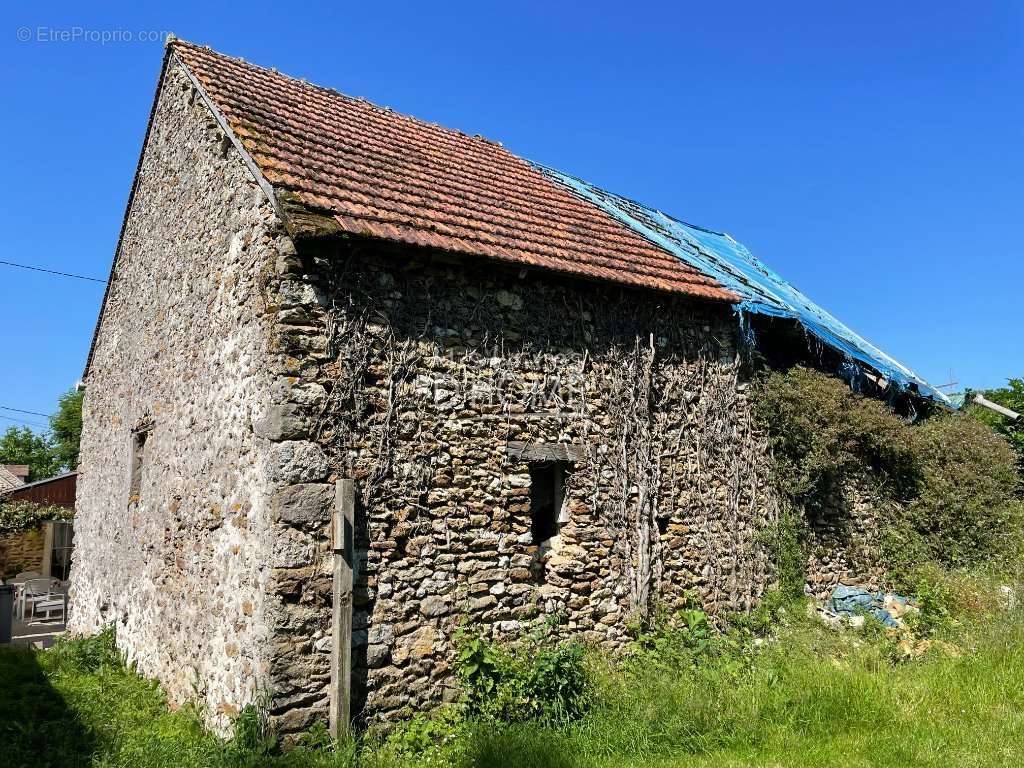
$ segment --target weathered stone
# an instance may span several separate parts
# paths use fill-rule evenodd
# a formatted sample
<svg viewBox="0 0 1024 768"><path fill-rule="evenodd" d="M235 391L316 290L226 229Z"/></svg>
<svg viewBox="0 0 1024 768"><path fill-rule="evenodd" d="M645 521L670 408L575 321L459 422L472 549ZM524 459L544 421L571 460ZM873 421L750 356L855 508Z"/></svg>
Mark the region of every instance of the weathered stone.
<svg viewBox="0 0 1024 768"><path fill-rule="evenodd" d="M420 604L420 611L425 617L434 618L447 614L450 610L450 605L446 599L438 596L425 598Z"/></svg>
<svg viewBox="0 0 1024 768"><path fill-rule="evenodd" d="M483 612L487 609L497 605L497 599L492 595L488 594L482 597L470 600L468 606L470 612L475 613Z"/></svg>
<svg viewBox="0 0 1024 768"><path fill-rule="evenodd" d="M335 490L332 485L309 483L286 486L276 493L273 501L272 508L277 519L285 523L298 526L306 526L316 524L324 524L330 520L331 509L334 502Z"/></svg>
<svg viewBox="0 0 1024 768"><path fill-rule="evenodd" d="M308 483L324 479L329 472L329 465L321 447L315 444L303 441L286 441L273 446L273 460L277 466L276 479L284 483Z"/></svg>
<svg viewBox="0 0 1024 768"><path fill-rule="evenodd" d="M437 631L432 625L425 625L418 630L412 635L406 638L403 638L401 642L407 647L409 656L414 659L420 659L428 657L433 654L438 637Z"/></svg>
<svg viewBox="0 0 1024 768"><path fill-rule="evenodd" d="M390 660L391 656L391 652L389 647L385 645L370 645L367 649L366 661L369 668L373 669L385 666Z"/></svg>
<svg viewBox="0 0 1024 768"><path fill-rule="evenodd" d="M263 415L253 422L253 429L256 435L271 441L290 440L296 440L308 436L309 422L302 407L295 404L288 403L268 406Z"/></svg>
<svg viewBox="0 0 1024 768"><path fill-rule="evenodd" d="M290 246L271 205L237 152L224 146L224 135L178 65L171 64L165 74L141 164L87 376L76 521L69 626L72 632L92 632L111 622L116 625L118 643L143 674L160 680L172 704L182 704L199 694L199 706L219 733L230 734L230 720L266 686L268 629L262 618L266 596L260 586L272 540L262 521L272 488L268 482L269 444L254 428L257 421L276 437L296 431L284 418L272 428L267 421L275 364L271 352L274 267L280 250ZM137 501L130 511L127 493L133 428L150 423ZM252 613L253 620L236 629L238 617ZM232 655L223 652L223 637L230 637Z"/></svg>

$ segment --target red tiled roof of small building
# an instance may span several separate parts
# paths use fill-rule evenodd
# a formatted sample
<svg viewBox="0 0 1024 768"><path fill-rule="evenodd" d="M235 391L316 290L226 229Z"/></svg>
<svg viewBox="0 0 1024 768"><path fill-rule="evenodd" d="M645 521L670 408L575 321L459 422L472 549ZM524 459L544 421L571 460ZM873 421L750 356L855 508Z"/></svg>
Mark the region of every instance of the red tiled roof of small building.
<svg viewBox="0 0 1024 768"><path fill-rule="evenodd" d="M436 126L176 39L170 47L198 81L281 200L332 219L340 231L556 271L560 273L718 300L734 301L738 298L715 280L683 262L544 175L526 161L493 142Z"/></svg>

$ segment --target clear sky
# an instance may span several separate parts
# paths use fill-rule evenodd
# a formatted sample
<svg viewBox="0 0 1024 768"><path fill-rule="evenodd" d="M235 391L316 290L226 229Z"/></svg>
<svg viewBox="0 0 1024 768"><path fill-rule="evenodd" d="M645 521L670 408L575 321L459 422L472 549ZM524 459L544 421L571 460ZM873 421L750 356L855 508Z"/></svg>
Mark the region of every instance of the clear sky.
<svg viewBox="0 0 1024 768"><path fill-rule="evenodd" d="M5 118L0 123L6 182L0 190L0 259L105 278L110 266L157 79L166 32L442 124L501 141L513 151L666 210L685 220L728 232L844 322L937 385L954 377L962 386L987 387L1024 374L1024 2L599 2L557 3L223 2L180 0L167 9L148 10L138 3L5 3L0 26L0 74ZM0 406L51 413L58 396L80 377L102 295L102 285L0 267ZM42 419L1 410L0 429L13 418Z"/></svg>

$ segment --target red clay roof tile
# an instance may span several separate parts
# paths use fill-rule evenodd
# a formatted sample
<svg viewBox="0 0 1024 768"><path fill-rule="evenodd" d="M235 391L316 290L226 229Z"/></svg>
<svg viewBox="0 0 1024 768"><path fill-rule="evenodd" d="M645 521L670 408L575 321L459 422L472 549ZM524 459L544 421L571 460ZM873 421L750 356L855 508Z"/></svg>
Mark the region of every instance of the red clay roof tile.
<svg viewBox="0 0 1024 768"><path fill-rule="evenodd" d="M203 87L274 190L333 220L345 232L533 266L573 275L719 300L736 301L737 297L712 278L686 264L539 172L535 167L493 142L430 124L176 39L170 47Z"/></svg>

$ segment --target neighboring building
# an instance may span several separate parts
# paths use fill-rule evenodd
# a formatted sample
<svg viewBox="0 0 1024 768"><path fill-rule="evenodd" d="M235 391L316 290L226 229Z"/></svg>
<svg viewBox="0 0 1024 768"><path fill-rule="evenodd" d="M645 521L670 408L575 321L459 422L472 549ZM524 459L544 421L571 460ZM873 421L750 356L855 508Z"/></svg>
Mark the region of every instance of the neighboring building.
<svg viewBox="0 0 1024 768"><path fill-rule="evenodd" d="M30 483L26 483L4 491L2 497L6 501L29 501L39 504L74 508L76 498L78 471L74 471Z"/></svg>
<svg viewBox="0 0 1024 768"><path fill-rule="evenodd" d="M9 489L15 488L26 483L29 475L29 469L28 465L0 465L0 493Z"/></svg>
<svg viewBox="0 0 1024 768"><path fill-rule="evenodd" d="M903 398L927 391L925 384L818 310L766 272L736 277L754 263L731 238L695 228L520 159L495 143L432 125L176 40L167 53L87 370L70 628L90 632L114 621L119 644L143 673L158 678L174 703L196 696L217 728L265 691L275 725L291 732L325 716L331 694L332 654L333 516L354 479L355 587L334 606L352 613L353 711L380 718L452 696L453 632L464 615L495 635L512 636L539 615L560 615L564 630L610 650L625 641L627 620L658 603L680 607L694 594L711 613L747 610L772 579L761 532L777 518L764 438L753 426L747 384L754 369L752 330L767 361L808 359L808 338L819 365L855 361L864 387L900 386Z"/></svg>
<svg viewBox="0 0 1024 768"><path fill-rule="evenodd" d="M73 520L47 520L23 530L6 531L0 530L0 577L7 578L23 571L31 571L63 580L69 577L73 547ZM22 483L12 488L0 491L0 503L23 502L73 509L75 504L77 472L70 472L55 477L29 483ZM28 466L18 465L18 469L24 469L23 477L28 477Z"/></svg>

